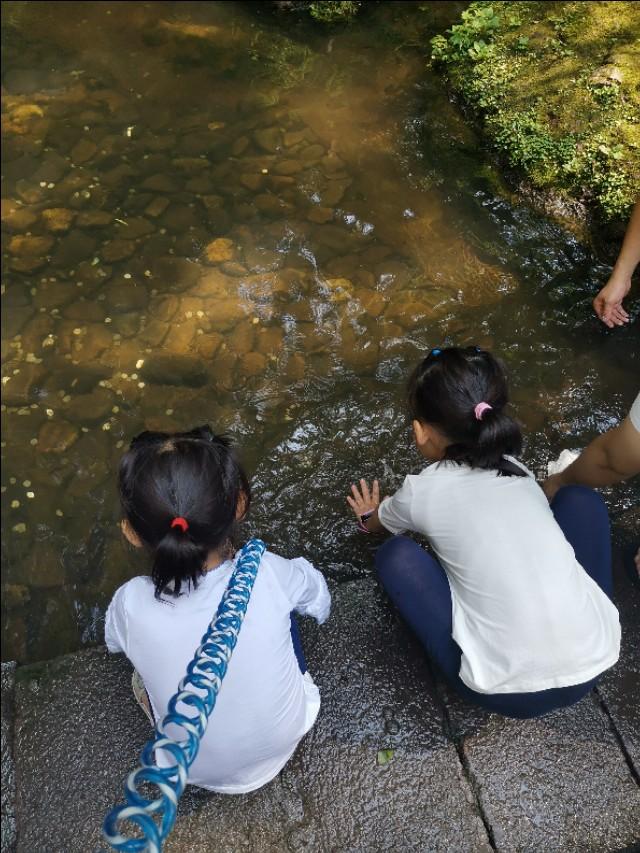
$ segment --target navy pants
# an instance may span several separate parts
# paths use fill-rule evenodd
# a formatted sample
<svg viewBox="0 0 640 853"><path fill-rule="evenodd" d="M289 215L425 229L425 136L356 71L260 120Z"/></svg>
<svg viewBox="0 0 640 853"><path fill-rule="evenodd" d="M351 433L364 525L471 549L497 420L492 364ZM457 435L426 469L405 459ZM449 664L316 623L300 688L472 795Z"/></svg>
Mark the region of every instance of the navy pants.
<svg viewBox="0 0 640 853"><path fill-rule="evenodd" d="M415 633L429 656L456 691L465 699L490 711L515 718L532 718L575 703L593 688L598 678L578 685L527 693L483 694L471 690L460 679L461 650L452 637L452 598L446 573L437 560L412 540L397 535L381 546L376 553L376 567L381 583L404 619ZM612 593L612 576L609 520L604 501L596 492L582 486L569 486L559 490L551 505L555 518L575 552L578 562L610 598Z"/></svg>
<svg viewBox="0 0 640 853"><path fill-rule="evenodd" d="M301 673L304 674L307 670L306 660L305 659L298 625L293 611L291 614L291 635L293 648Z"/></svg>

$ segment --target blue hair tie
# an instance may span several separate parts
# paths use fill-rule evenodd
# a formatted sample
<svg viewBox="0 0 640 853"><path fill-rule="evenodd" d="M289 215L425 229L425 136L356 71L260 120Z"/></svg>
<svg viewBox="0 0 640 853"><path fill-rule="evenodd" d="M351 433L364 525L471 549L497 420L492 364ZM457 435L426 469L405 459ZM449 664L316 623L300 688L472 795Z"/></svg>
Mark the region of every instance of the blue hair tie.
<svg viewBox="0 0 640 853"><path fill-rule="evenodd" d="M437 356L441 354L441 349L437 348L431 350L430 355L435 356Z"/></svg>

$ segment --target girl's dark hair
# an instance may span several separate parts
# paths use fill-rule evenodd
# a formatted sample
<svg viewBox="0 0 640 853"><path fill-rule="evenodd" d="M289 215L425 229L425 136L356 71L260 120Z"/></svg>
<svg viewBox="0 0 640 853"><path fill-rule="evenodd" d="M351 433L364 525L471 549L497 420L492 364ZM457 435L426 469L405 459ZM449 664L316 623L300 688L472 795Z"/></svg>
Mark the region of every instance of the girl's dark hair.
<svg viewBox="0 0 640 853"><path fill-rule="evenodd" d="M466 464L473 468L494 469L503 474L516 475L525 474L521 469L503 459L504 454L516 455L521 451L522 437L519 425L503 411L508 401L506 377L500 364L491 354L477 347L433 349L415 369L409 380L408 400L411 417L435 427L451 442L445 452L445 459ZM479 421L476 417L475 408L482 401L492 406L483 412Z"/></svg>
<svg viewBox="0 0 640 853"><path fill-rule="evenodd" d="M119 471L119 491L124 516L153 557L152 574L157 598L163 593L179 596L183 583L195 587L204 573L208 552L230 545L235 530L238 501L244 496L246 512L251 498L249 482L226 437L216 436L207 425L190 431L173 433L143 432L134 439L121 461ZM171 524L177 518L184 518L188 526L186 530Z"/></svg>

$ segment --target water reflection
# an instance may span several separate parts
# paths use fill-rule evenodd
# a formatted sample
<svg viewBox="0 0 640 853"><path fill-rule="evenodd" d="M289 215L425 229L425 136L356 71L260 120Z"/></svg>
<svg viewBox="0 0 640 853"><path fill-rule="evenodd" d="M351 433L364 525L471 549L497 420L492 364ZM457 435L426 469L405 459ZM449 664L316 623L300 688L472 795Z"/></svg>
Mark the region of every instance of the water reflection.
<svg viewBox="0 0 640 853"><path fill-rule="evenodd" d="M352 476L384 474L389 489L413 462L403 417L402 381L417 353L436 342L476 343L499 347L513 375L516 411L529 429L528 458L542 470L549 449L583 441L622 413L639 359L630 329L607 336L591 319L586 300L603 273L580 244L560 229L495 194L496 178L438 80L426 71L419 43L435 20L399 3L377 11L359 27L332 35L285 34L239 3L8 4L6 32L2 220L5 236L3 301L4 473L3 606L4 656L22 660L43 658L99 638L101 611L116 586L141 567L120 540L112 476L126 440L142 428L177 429L207 420L243 443L257 484L252 527L283 553L306 552L338 579L368 572L368 560L343 511L342 494ZM632 487L621 490L616 509L622 515L634 496ZM455 14L454 4L431 4L431 16Z"/></svg>

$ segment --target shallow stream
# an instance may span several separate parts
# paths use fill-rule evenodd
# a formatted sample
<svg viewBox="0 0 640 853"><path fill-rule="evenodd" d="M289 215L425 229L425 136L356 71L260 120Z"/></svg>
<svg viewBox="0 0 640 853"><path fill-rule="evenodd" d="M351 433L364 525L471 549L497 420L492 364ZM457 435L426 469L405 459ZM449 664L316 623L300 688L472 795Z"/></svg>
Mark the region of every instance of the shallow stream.
<svg viewBox="0 0 640 853"><path fill-rule="evenodd" d="M138 557L121 542L114 485L117 462L127 441L143 428L179 429L205 422L236 437L253 478L255 496L249 528L286 556L304 554L337 581L370 573L370 545L357 537L343 499L353 478L378 475L389 492L417 465L402 404L406 374L424 350L445 343L478 344L499 353L510 371L514 411L527 433L524 460L540 474L562 447L578 447L619 420L636 394L640 367L637 325L610 333L593 318L589 303L610 270L573 236L512 195L426 60L428 37L449 24L462 4L375 3L352 27L331 32L273 18L256 2L5 3L3 103L3 539L3 659L39 660L101 640L104 609L117 585L143 568ZM609 495L613 520L628 526L640 496L637 485L626 485Z"/></svg>

